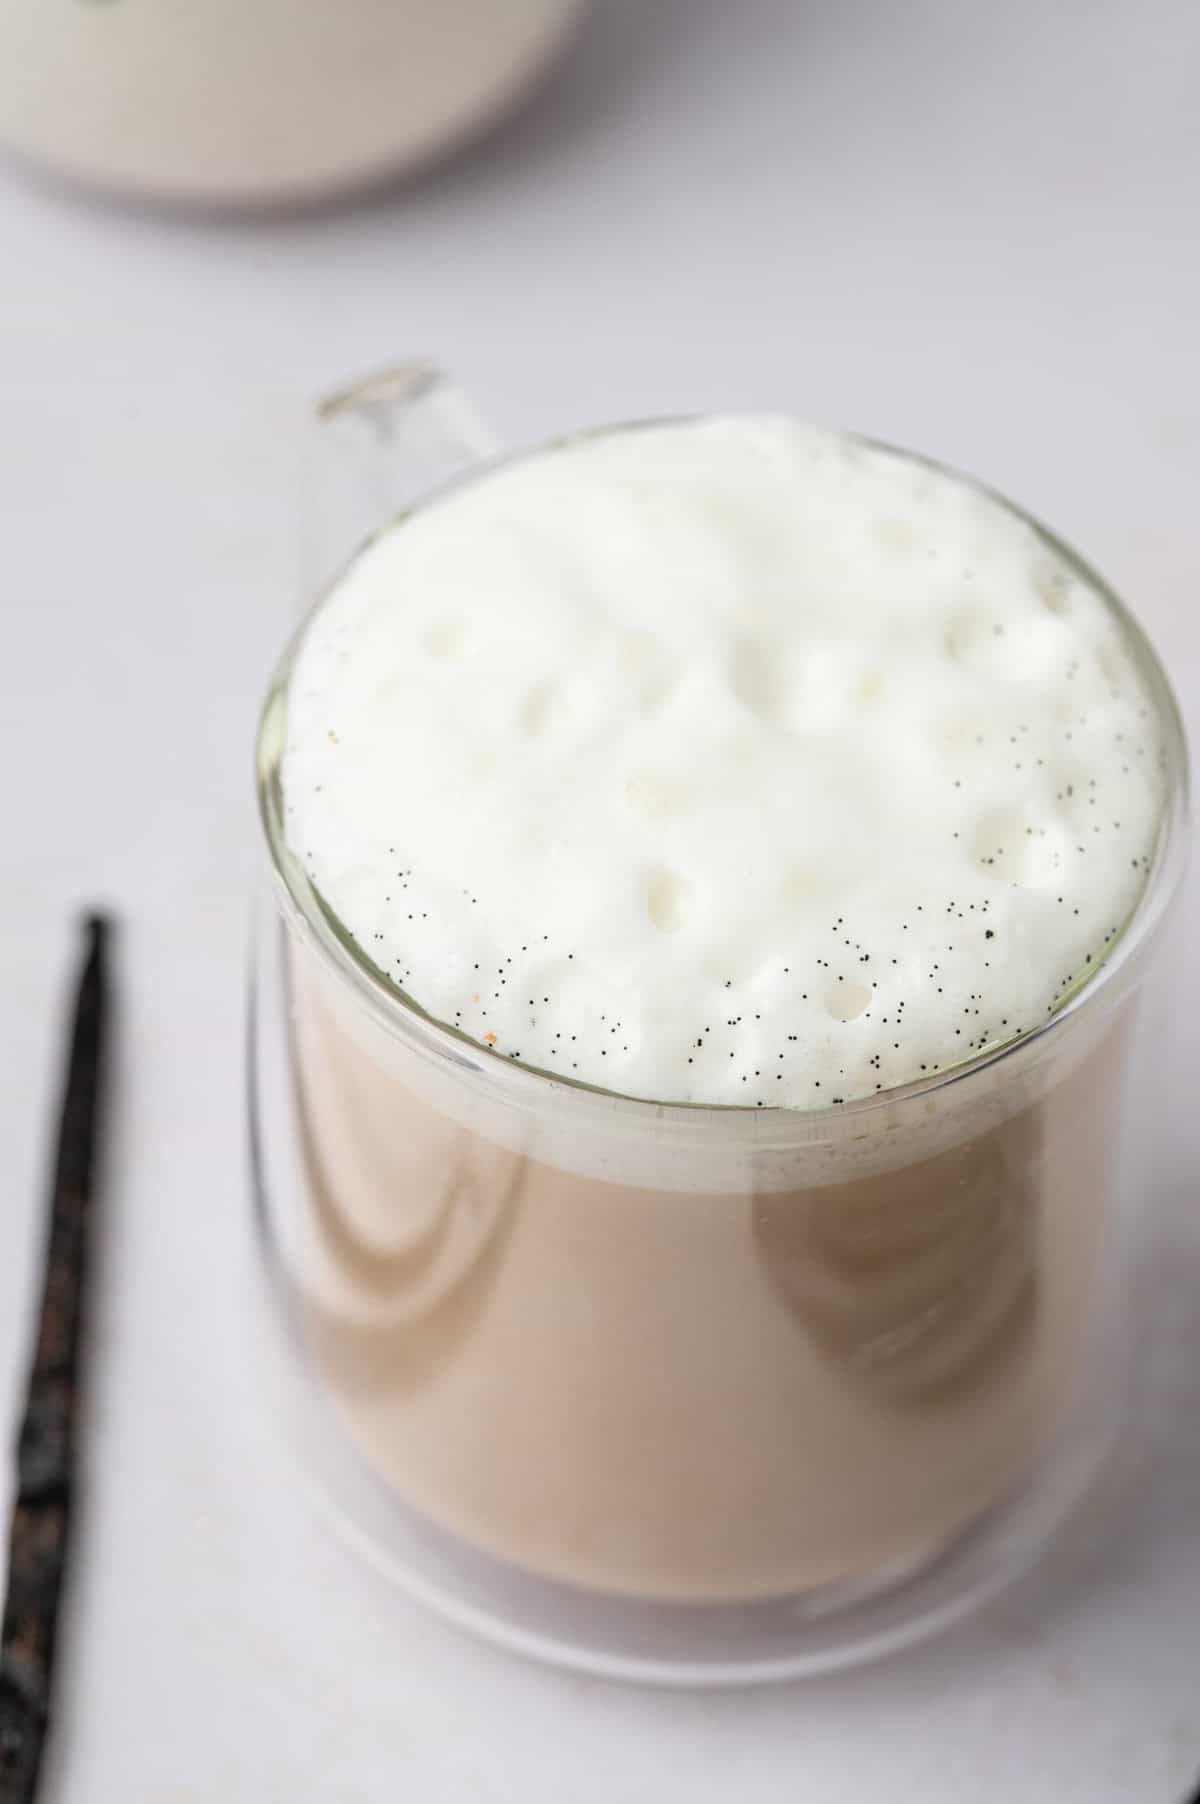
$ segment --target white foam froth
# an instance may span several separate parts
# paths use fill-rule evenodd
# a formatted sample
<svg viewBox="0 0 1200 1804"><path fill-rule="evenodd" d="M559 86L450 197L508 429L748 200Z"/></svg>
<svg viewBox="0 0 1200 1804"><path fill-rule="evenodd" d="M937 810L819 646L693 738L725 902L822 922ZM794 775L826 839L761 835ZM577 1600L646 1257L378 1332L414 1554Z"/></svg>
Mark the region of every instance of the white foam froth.
<svg viewBox="0 0 1200 1804"><path fill-rule="evenodd" d="M431 1014L525 1065L653 1100L815 1107L892 1087L1036 1027L1115 941L1142 891L1163 805L1161 726L1116 617L1030 526L958 479L781 418L733 419L613 432L538 454L469 482L388 531L360 554L305 630L291 677L282 775L288 838L323 898L377 966Z"/></svg>

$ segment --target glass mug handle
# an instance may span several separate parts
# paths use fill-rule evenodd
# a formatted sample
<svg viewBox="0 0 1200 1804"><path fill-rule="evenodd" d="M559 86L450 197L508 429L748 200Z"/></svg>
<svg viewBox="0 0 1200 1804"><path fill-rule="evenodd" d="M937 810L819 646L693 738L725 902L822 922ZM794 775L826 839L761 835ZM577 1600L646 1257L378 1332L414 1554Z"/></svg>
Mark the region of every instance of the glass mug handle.
<svg viewBox="0 0 1200 1804"><path fill-rule="evenodd" d="M382 368L327 395L316 404L305 447L300 518L300 593L304 609L320 594L352 553L381 527L439 485L498 454L499 443L457 385L434 364L413 360Z"/></svg>

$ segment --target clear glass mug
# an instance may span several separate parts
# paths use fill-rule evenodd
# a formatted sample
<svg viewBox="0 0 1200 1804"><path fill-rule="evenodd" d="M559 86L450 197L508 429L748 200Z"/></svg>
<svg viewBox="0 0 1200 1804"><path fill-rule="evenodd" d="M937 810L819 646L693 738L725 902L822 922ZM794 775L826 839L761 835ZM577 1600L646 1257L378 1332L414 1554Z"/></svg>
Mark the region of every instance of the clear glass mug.
<svg viewBox="0 0 1200 1804"><path fill-rule="evenodd" d="M1119 1427L1130 1343L1129 1259L1145 1209L1143 1153L1125 1134L1136 1006L1182 873L1186 833L1186 746L1170 686L1141 631L1093 572L1052 541L1122 619L1158 707L1170 793L1143 901L1117 944L1043 1028L942 1074L844 1106L807 1112L663 1105L620 1097L511 1065L428 1017L373 969L322 905L287 848L279 780L292 652L286 653L264 708L258 749L260 797L272 872L258 920L250 1060L256 1214L288 1417L344 1529L403 1586L464 1624L530 1653L589 1670L661 1680L731 1682L829 1669L912 1639L987 1596L1043 1550L1093 1481ZM419 364L385 372L330 398L318 412L316 483L304 509L309 592L317 594L343 554L436 487L467 478L494 449L460 394Z"/></svg>

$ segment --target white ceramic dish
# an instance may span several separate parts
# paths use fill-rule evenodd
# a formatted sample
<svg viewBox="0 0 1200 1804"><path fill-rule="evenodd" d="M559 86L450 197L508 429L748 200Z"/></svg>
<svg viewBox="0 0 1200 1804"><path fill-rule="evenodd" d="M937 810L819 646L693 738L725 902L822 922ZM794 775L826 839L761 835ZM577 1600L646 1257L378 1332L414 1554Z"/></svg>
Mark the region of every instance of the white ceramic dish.
<svg viewBox="0 0 1200 1804"><path fill-rule="evenodd" d="M583 14L582 0L337 0L204 0L81 0L53 6L40 0L4 0L0 7L0 143L60 176L132 198L213 208L298 204L372 186L419 167L479 132L520 101L553 65Z"/></svg>

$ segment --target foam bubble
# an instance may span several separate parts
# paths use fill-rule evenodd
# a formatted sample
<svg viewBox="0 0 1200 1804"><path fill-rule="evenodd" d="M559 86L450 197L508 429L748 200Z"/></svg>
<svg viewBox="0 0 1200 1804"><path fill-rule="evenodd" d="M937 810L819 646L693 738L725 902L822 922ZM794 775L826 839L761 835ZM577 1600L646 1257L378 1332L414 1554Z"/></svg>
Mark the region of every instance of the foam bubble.
<svg viewBox="0 0 1200 1804"><path fill-rule="evenodd" d="M523 459L459 488L384 534L361 553L306 628L292 673L282 774L289 839L324 899L378 968L425 1009L507 1058L592 1084L661 1100L813 1107L889 1088L1036 1027L1114 942L1142 890L1162 808L1161 732L1135 661L1106 605L1027 524L956 479L782 419L733 419L607 434Z"/></svg>

